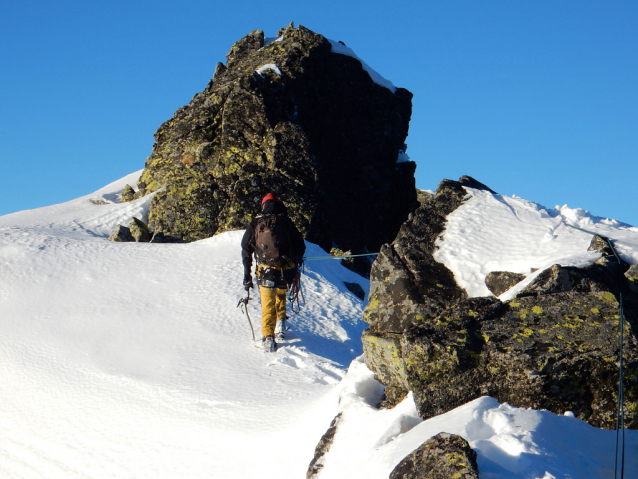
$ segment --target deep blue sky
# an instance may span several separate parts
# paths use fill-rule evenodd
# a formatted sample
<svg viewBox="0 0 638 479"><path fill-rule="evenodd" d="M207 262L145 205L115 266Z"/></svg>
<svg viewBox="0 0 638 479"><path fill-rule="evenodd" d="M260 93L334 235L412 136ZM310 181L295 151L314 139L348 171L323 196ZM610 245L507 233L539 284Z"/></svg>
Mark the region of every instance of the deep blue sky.
<svg viewBox="0 0 638 479"><path fill-rule="evenodd" d="M252 30L261 28L269 37L292 21L334 40L342 40L381 75L415 93L407 152L417 164L417 187L433 190L442 178L456 179L467 173L503 194L514 194L549 207L566 204L638 226L636 169L638 160L638 1L489 1L294 1L130 1L6 0L0 4L0 120L0 215L61 202L81 196L142 167L150 153L156 128L204 87L234 42Z"/></svg>

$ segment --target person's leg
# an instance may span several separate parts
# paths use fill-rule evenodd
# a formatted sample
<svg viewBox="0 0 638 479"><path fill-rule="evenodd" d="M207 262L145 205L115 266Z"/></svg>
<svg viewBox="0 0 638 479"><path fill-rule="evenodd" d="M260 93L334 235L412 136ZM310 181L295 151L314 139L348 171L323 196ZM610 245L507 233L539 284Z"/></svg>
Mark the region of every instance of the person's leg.
<svg viewBox="0 0 638 479"><path fill-rule="evenodd" d="M275 334L277 335L278 339L283 340L285 337L285 333L286 329L285 320L287 319L286 308L286 303L287 299L286 297L287 289L276 288L276 316L277 318L275 330Z"/></svg>
<svg viewBox="0 0 638 479"><path fill-rule="evenodd" d="M277 319L282 319L287 318L286 309L286 303L287 299L286 297L287 289L276 288L276 315Z"/></svg>
<svg viewBox="0 0 638 479"><path fill-rule="evenodd" d="M276 304L277 288L270 288L259 286L261 299L262 311L262 323L261 327L262 331L262 337L274 335L274 331L277 318Z"/></svg>

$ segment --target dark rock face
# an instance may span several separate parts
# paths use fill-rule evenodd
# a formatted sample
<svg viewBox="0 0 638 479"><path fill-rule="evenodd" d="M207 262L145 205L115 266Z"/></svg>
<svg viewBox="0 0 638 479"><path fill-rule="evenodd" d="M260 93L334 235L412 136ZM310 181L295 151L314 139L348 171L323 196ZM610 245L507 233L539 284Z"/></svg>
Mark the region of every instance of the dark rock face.
<svg viewBox="0 0 638 479"><path fill-rule="evenodd" d="M308 468L306 475L306 479L313 479L317 478L319 473L323 467L323 461L325 456L329 451L337 431L338 424L341 418L341 412L333 420L330 425L330 426L326 432L322 437L316 447L314 456Z"/></svg>
<svg viewBox="0 0 638 479"><path fill-rule="evenodd" d="M484 282L488 288L495 296L499 296L524 279L526 276L522 274L518 273L498 271L488 273Z"/></svg>
<svg viewBox="0 0 638 479"><path fill-rule="evenodd" d="M121 198L123 202L129 202L135 199L135 191L131 186L127 184L124 188L121 194Z"/></svg>
<svg viewBox="0 0 638 479"><path fill-rule="evenodd" d="M168 235L182 237L186 241L202 239L224 231L245 228L259 209L261 197L270 190L279 195L289 208L290 216L307 238L328 250L333 246L360 252L364 250L375 251L385 242L391 241L416 202L413 162L396 163L399 150L403 148L411 113L411 93L399 87L395 93L373 82L358 60L332 52L329 40L305 28L289 25L283 32L282 40L265 44L263 31L253 31L230 48L226 65L220 63L207 87L155 132L156 141L138 186L145 194L164 188L153 197L148 225Z"/></svg>
<svg viewBox="0 0 638 479"><path fill-rule="evenodd" d="M111 235L108 239L115 242L134 242L135 240L131 234L130 229L126 227L121 225L117 225Z"/></svg>
<svg viewBox="0 0 638 479"><path fill-rule="evenodd" d="M635 292L633 293L638 293L638 264L634 264L625 272L625 276L629 282L628 284L630 291Z"/></svg>
<svg viewBox="0 0 638 479"><path fill-rule="evenodd" d="M136 242L150 242L151 238L151 235L146 224L137 218L133 217L131 221L129 228L130 232L132 236Z"/></svg>
<svg viewBox="0 0 638 479"><path fill-rule="evenodd" d="M470 447L467 441L460 436L446 433L440 433L424 443L417 449L403 459L390 474L389 479L478 479L477 453Z"/></svg>
<svg viewBox="0 0 638 479"><path fill-rule="evenodd" d="M364 316L371 326L362 335L366 363L386 388L386 396L392 399L412 389L421 418L428 418L448 411L485 394L515 406L549 410L559 414L569 411L596 427L615 428L616 394L618 382L619 286L625 288L625 342L624 346L626 423L632 428L638 428L636 401L638 397L638 344L629 324L638 325L638 294L630 290L632 274L622 276L628 265L619 264L610 252L601 247L603 257L586 268L554 266L544 271L512 301L502 302L493 297L467 299L464 291L457 286L451 273L432 258L434 239L443 229L446 215L462 202L464 192L461 183L445 181L440 185L433 202L418 209L403 226L394 244L383 247L372 269L370 301ZM601 246L594 237L593 248Z"/></svg>

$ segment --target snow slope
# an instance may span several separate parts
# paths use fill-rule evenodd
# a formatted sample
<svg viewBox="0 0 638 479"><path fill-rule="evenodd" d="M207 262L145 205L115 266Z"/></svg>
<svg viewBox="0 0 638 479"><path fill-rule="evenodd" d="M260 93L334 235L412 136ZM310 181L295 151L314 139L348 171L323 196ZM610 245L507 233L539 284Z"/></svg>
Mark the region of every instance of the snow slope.
<svg viewBox="0 0 638 479"><path fill-rule="evenodd" d="M367 281L333 261L308 261L303 279L306 305L292 321L289 339L273 356L254 348L247 319L236 306L243 293L239 246L241 230L186 245L114 243L105 240L117 223L127 224L134 215L145 220L151 197L120 204L121 189L139 178L138 171L94 193L70 202L0 217L0 378L0 478L303 478L316 444L338 411L343 413L334 445L325 459L321 478L386 478L396 463L431 436L441 431L463 434L477 451L482 478L613 477L613 432L598 430L572 417L518 409L485 397L425 422L419 419L411 396L393 410L376 409L383 389L360 359L363 303L346 290L342 281L358 282L367 290ZM559 226L557 214L516 198L492 198L472 190L473 199L462 206L451 220L439 254L477 295L488 257L496 268L509 269L519 255L519 271L564 257L579 261L595 259L584 252L589 241L583 233ZM625 257L634 257L636 228L594 218L577 210L560 209L560 214L579 224L604 229L621 243ZM488 245L488 222L496 220L515 242L510 253L490 252L462 239L479 233ZM638 455L629 452L626 477L636 476ZM251 300L248 312L258 329L260 305ZM638 437L633 430L627 433L627 451L636 452ZM529 225L524 242L516 232L522 218ZM308 244L308 256L326 255L316 245ZM445 249L452 245L466 255L465 262ZM559 253L545 244L562 244Z"/></svg>
<svg viewBox="0 0 638 479"><path fill-rule="evenodd" d="M361 354L362 303L345 288L343 280L360 283L367 291L367 281L332 261L308 262L304 278L306 305L292 320L291 340L270 357L254 347L247 319L236 306L243 292L240 250L241 230L188 245L115 243L105 240L117 222L127 224L133 215L145 216L151 198L143 198L132 203L92 204L90 200L116 201L125 183L134 183L139 172L88 196L60 205L0 217L0 300L2 307L0 346L0 373L4 383L0 393L0 477L30 478L131 477L271 477L262 470L271 470L280 477L303 477L317 442L334 415L330 408L324 413L320 399L341 379L350 360ZM260 307L251 300L249 311L255 325L259 328ZM327 254L314 245L308 245L311 257Z"/></svg>

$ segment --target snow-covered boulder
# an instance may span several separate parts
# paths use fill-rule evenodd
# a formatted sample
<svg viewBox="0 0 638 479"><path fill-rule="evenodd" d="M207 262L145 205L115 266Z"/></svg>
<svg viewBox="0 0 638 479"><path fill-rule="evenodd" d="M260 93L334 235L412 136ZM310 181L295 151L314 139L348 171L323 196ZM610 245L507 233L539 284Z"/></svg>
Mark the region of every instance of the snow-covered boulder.
<svg viewBox="0 0 638 479"><path fill-rule="evenodd" d="M586 233L576 232L586 261L575 266L566 261L539 269L502 297L476 295L459 285L457 279L467 275L467 269L453 271L440 261L440 249L456 238L446 225L451 215L483 197L502 203L504 199L471 178L465 177L458 182L446 180L440 184L433 201L424 204L411 215L392 244L384 246L372 268L370 300L364 318L371 325L363 334L366 363L384 385L388 402L400 400L411 389L421 418L429 418L445 412L481 396L488 395L518 407L545 409L561 414L568 410L596 427L615 428L619 349L618 342L619 293L631 281L622 274L630 267L625 261L619 264L604 238L595 235L588 246ZM631 328L626 324L624 352L626 425L638 428L636 404L638 397L638 344ZM638 324L638 294L630 290L625 296L625 314L630 324ZM481 232L487 228L484 219L479 219L480 229L474 230L466 224L460 228L467 243L481 243ZM452 251L459 257L482 264L487 262L462 251ZM518 229L522 223L521 213L512 215ZM554 242L555 235L545 235L540 242ZM504 223L495 222L495 228L504 229ZM554 232L559 224L552 220ZM481 247L494 249L494 244ZM565 248L558 242L556 249Z"/></svg>

